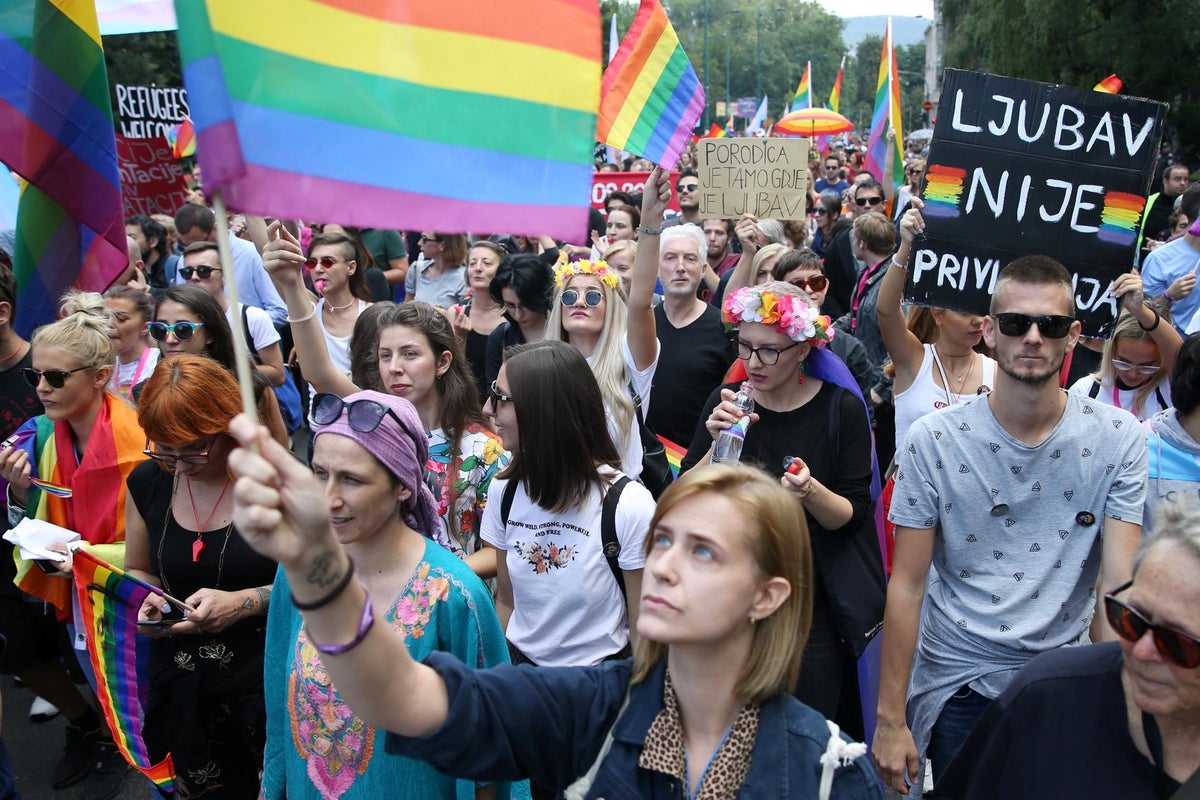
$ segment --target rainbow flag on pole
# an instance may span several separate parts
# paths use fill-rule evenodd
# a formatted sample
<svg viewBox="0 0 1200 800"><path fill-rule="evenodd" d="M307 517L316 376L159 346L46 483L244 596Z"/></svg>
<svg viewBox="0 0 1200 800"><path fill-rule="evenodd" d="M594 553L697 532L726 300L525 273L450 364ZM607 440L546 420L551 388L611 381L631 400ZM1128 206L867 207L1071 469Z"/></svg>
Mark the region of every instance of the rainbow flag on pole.
<svg viewBox="0 0 1200 800"><path fill-rule="evenodd" d="M903 178L904 158L898 70L895 58L891 21L889 17L884 38L871 127L866 153L865 168L883 182L890 180L893 186L898 186ZM888 144L887 136L889 122L895 136L893 143L894 155L892 175L888 176L883 175Z"/></svg>
<svg viewBox="0 0 1200 800"><path fill-rule="evenodd" d="M813 107L811 87L811 61L808 61L789 109L790 112Z"/></svg>
<svg viewBox="0 0 1200 800"><path fill-rule="evenodd" d="M74 551L73 575L78 602L85 629L90 661L97 679L97 696L117 747L128 762L163 790L173 791L175 778L173 763L170 754L157 764L152 765L142 735L143 715L149 691L148 671L149 639L138 636L137 615L143 602L151 593L162 594L156 588L127 574L83 549Z"/></svg>
<svg viewBox="0 0 1200 800"><path fill-rule="evenodd" d="M384 0L176 0L180 49L205 185L221 189L229 205L248 212L372 227L537 234L577 239L587 227L601 55L599 6L585 0L511 0L507 2Z"/></svg>
<svg viewBox="0 0 1200 800"><path fill-rule="evenodd" d="M646 158L667 168L673 168L689 141L689 137L704 109L706 101L705 92L659 0L641 0L635 19L622 41L616 57L604 71L596 133L597 140Z"/></svg>
<svg viewBox="0 0 1200 800"><path fill-rule="evenodd" d="M102 292L128 264L118 163L107 76L94 4L59 0L5 0L0 5L0 160L29 183L22 190L17 219L14 270L19 286L17 331L25 336L36 326L54 320L60 295L73 285Z"/></svg>
<svg viewBox="0 0 1200 800"><path fill-rule="evenodd" d="M845 56L843 55L835 81L829 97L828 108L835 112L839 111L845 60Z"/></svg>

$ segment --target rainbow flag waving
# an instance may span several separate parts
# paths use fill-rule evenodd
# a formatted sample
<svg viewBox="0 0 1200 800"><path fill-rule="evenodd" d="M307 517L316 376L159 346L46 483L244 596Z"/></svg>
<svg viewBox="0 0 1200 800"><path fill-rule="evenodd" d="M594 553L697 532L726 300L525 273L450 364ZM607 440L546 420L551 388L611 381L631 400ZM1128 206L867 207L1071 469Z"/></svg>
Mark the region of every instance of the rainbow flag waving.
<svg viewBox="0 0 1200 800"><path fill-rule="evenodd" d="M1119 94L1123 86L1123 80L1119 78L1117 74L1113 73L1101 80L1093 87L1094 91L1112 94Z"/></svg>
<svg viewBox="0 0 1200 800"><path fill-rule="evenodd" d="M829 101L827 107L834 112L838 112L840 105L840 99L844 70L845 56L843 55L835 81L829 97Z"/></svg>
<svg viewBox="0 0 1200 800"><path fill-rule="evenodd" d="M349 0L176 0L180 50L205 184L220 189L231 206L248 212L373 227L452 231L481 230L575 238L586 230L601 57L600 15L596 4L577 0L513 0L506 2L383 0L356 3Z"/></svg>
<svg viewBox="0 0 1200 800"><path fill-rule="evenodd" d="M642 0L632 25L622 41L616 57L604 71L596 133L596 140L646 158L667 168L673 168L689 141L689 137L704 109L706 101L705 92L659 0Z"/></svg>
<svg viewBox="0 0 1200 800"><path fill-rule="evenodd" d="M811 87L811 61L808 61L789 109L790 112L813 107Z"/></svg>
<svg viewBox="0 0 1200 800"><path fill-rule="evenodd" d="M19 284L17 332L27 335L36 326L54 319L60 295L74 283L86 289L103 291L128 264L117 152L106 70L94 3L56 0L6 0L0 4L0 160L29 183L21 190L13 268Z"/></svg>
<svg viewBox="0 0 1200 800"><path fill-rule="evenodd" d="M891 19L889 17L883 44L871 128L866 153L865 168L874 175L879 176L881 183L890 180L893 186L897 186L902 182L904 173L904 158L900 98L900 87L892 33ZM892 143L894 154L892 175L884 176L885 161L888 144L887 136L889 123L895 137Z"/></svg>
<svg viewBox="0 0 1200 800"><path fill-rule="evenodd" d="M152 764L142 734L143 715L149 692L148 672L149 640L138 635L137 614L145 598L158 590L89 553L85 548L74 551L73 574L78 603L86 631L89 658L97 679L97 696L117 747L128 762L163 790L174 791L175 774L170 754L157 764Z"/></svg>

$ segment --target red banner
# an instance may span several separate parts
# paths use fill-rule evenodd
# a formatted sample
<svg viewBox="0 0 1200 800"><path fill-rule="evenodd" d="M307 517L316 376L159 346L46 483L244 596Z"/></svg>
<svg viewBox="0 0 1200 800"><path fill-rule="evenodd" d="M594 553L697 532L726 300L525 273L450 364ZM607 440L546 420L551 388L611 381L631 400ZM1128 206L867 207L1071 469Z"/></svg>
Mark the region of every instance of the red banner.
<svg viewBox="0 0 1200 800"><path fill-rule="evenodd" d="M644 185L650 174L649 172L598 172L594 174L591 198L592 207L598 210L604 211L604 201L610 192L621 190L635 195L639 194L644 190ZM677 213L680 211L677 193L675 186L679 179L678 172L671 174L672 198L667 208Z"/></svg>
<svg viewBox="0 0 1200 800"><path fill-rule="evenodd" d="M183 172L172 156L170 145L164 137L141 139L129 138L118 134L116 138L125 216L161 213L172 216L186 203L187 187Z"/></svg>

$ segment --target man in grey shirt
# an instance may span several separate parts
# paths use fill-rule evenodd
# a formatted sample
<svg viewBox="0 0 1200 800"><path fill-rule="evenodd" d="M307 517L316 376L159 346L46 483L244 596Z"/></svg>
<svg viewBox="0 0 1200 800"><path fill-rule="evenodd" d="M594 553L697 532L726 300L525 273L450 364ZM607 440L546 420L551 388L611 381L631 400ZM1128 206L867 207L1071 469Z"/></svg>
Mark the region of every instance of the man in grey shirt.
<svg viewBox="0 0 1200 800"><path fill-rule="evenodd" d="M1080 336L1070 276L1058 262L1042 256L1026 256L1011 263L999 275L983 337L995 351L998 368L992 393L926 416L915 422L900 453L890 518L896 525L896 548L883 628L881 684L873 756L881 776L896 790L907 794L906 780L915 780L922 754L932 759L935 782L989 700L1000 694L1017 669L1040 651L1087 642L1101 574L1106 591L1127 581L1139 538L1147 470L1145 433L1129 412L1061 391L1057 383L1061 364Z"/></svg>

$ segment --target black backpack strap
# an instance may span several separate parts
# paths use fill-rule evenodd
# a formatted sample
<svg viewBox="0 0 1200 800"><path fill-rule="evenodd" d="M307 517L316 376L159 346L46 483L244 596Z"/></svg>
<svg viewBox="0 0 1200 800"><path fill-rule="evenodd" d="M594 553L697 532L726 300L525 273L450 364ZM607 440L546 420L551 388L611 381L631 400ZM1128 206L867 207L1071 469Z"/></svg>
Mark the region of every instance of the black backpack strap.
<svg viewBox="0 0 1200 800"><path fill-rule="evenodd" d="M510 479L506 485L502 495L500 509L502 525L506 528L511 509L514 499L518 481L514 479Z"/></svg>
<svg viewBox="0 0 1200 800"><path fill-rule="evenodd" d="M1093 379L1093 381L1088 390L1088 396L1093 399L1097 399L1098 398L1101 385L1098 380ZM1163 408L1166 408L1165 404Z"/></svg>
<svg viewBox="0 0 1200 800"><path fill-rule="evenodd" d="M248 323L248 304L241 303L241 321L247 346L249 349L251 357L258 361L258 351L251 335Z"/></svg>
<svg viewBox="0 0 1200 800"><path fill-rule="evenodd" d="M1170 404L1167 403L1161 391L1161 385L1155 387L1156 398L1160 406L1160 408L1164 410L1170 407Z"/></svg>
<svg viewBox="0 0 1200 800"><path fill-rule="evenodd" d="M622 570L618 560L621 547L616 530L616 514L620 497L625 487L632 480L627 476L622 476L608 490L603 501L601 527L603 552L619 588L623 599L627 602L627 592Z"/></svg>

